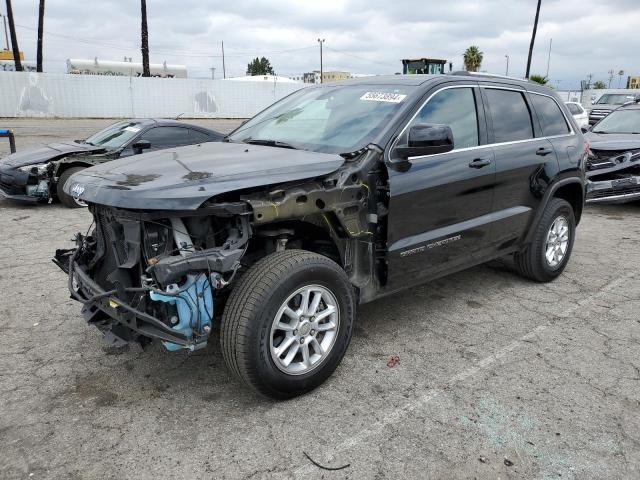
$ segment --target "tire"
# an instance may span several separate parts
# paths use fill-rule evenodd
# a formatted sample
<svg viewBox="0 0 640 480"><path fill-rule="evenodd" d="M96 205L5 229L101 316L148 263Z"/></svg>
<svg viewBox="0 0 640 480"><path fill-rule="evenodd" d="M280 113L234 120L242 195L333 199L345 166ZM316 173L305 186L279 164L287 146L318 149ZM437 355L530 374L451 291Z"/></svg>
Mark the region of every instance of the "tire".
<svg viewBox="0 0 640 480"><path fill-rule="evenodd" d="M241 277L229 297L221 321L221 346L224 359L231 372L249 386L262 395L277 399L291 398L308 392L320 385L331 375L342 359L351 340L356 304L354 291L343 269L329 258L305 250L288 250L271 254L257 262ZM313 291L307 297L314 300L320 295L319 305L314 311L320 319L306 313L298 320L282 312L286 302L295 313L301 311L301 304L307 288ZM296 351L289 364L285 366L288 355ZM287 329L297 328L290 331L280 330L281 325L286 325ZM278 347L285 352L278 358ZM301 338L304 342L296 348L296 344ZM302 352L306 348L306 361ZM285 343L292 344L287 350ZM309 307L313 310L313 300Z"/></svg>
<svg viewBox="0 0 640 480"><path fill-rule="evenodd" d="M565 200L558 198L552 198L547 205L533 235L532 242L523 250L515 254L514 259L517 270L523 276L538 282L550 282L559 276L564 270L570 258L575 238L575 218L572 206ZM566 249L560 258L549 261L547 257L547 249L549 245L553 246L554 235L550 235L551 244L548 244L548 237L551 233L550 229L554 226L563 225L561 219L565 219L568 232L568 238L566 242ZM562 242L557 242L558 252L562 251Z"/></svg>
<svg viewBox="0 0 640 480"><path fill-rule="evenodd" d="M64 171L59 177L56 188L57 197L64 206L68 208L79 208L86 207L85 203L75 199L71 196L66 194L63 190L63 188L66 182L73 174L85 169L87 167L72 167Z"/></svg>

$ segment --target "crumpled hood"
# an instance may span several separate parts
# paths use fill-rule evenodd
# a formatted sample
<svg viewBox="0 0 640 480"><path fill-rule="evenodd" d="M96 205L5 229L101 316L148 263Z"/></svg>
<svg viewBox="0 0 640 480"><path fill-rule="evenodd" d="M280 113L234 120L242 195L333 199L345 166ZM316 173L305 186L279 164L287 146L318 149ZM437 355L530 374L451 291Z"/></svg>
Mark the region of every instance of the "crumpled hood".
<svg viewBox="0 0 640 480"><path fill-rule="evenodd" d="M259 186L306 179L326 175L340 168L345 160L338 155L256 145L213 142L152 152L101 164L84 170L72 176L63 187L66 192L87 202L129 209L186 210L197 209L205 200L222 193Z"/></svg>
<svg viewBox="0 0 640 480"><path fill-rule="evenodd" d="M55 143L36 149L20 151L3 158L0 162L0 166L4 166L14 168L42 163L58 159L66 156L70 154L83 153L96 153L106 150L102 147L85 144L81 144L73 142L63 142L61 143Z"/></svg>
<svg viewBox="0 0 640 480"><path fill-rule="evenodd" d="M623 151L627 150L640 149L640 135L636 134L600 134L592 132L585 133L585 139L590 143L590 149L611 151L618 150Z"/></svg>

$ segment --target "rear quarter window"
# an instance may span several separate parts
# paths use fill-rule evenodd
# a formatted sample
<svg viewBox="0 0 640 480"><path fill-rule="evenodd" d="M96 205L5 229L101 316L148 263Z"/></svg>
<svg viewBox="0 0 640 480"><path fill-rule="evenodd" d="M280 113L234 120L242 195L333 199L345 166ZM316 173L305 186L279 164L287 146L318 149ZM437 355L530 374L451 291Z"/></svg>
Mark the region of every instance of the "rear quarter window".
<svg viewBox="0 0 640 480"><path fill-rule="evenodd" d="M531 93L530 97L541 124L544 136L548 136L565 135L570 133L570 129L564 116L559 106L553 98L547 96Z"/></svg>

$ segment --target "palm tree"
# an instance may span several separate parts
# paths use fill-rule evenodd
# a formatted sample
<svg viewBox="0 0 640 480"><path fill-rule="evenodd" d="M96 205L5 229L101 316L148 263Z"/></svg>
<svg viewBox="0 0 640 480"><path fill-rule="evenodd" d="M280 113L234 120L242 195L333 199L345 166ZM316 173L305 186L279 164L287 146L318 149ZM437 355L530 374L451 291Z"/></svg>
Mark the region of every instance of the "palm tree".
<svg viewBox="0 0 640 480"><path fill-rule="evenodd" d="M547 85L549 80L548 81L548 77L541 75L534 74L529 77L530 82L531 81L542 85Z"/></svg>
<svg viewBox="0 0 640 480"><path fill-rule="evenodd" d="M475 46L471 46L466 49L463 55L464 65L467 71L477 72L480 68L483 60L483 52L479 50L479 47Z"/></svg>
<svg viewBox="0 0 640 480"><path fill-rule="evenodd" d="M529 79L530 73L530 68L532 59L532 55L535 42L535 38L536 36L539 17L540 10L541 6L541 0L538 0L532 35L529 50L525 78Z"/></svg>
<svg viewBox="0 0 640 480"><path fill-rule="evenodd" d="M44 18L45 4L45 0L40 0L39 5L38 27L37 50L37 72L43 72L43 30Z"/></svg>
<svg viewBox="0 0 640 480"><path fill-rule="evenodd" d="M23 71L23 70L20 58L20 54L15 27L11 2L11 0L6 0L7 17L9 24L10 33L13 52L14 61L15 67L15 71Z"/></svg>
<svg viewBox="0 0 640 480"><path fill-rule="evenodd" d="M141 0L141 46L143 69L143 77L150 77L149 57L148 36L147 14L146 9L146 0Z"/></svg>

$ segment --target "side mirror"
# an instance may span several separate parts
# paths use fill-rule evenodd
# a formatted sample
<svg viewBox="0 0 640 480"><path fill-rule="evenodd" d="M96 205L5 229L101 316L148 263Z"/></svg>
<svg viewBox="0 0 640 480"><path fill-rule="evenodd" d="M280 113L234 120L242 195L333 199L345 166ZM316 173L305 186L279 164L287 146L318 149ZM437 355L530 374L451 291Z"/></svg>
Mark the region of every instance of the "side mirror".
<svg viewBox="0 0 640 480"><path fill-rule="evenodd" d="M407 145L396 147L395 151L400 158L405 159L416 156L423 156L449 152L454 149L454 143L452 130L448 125L434 124L418 124L410 127L407 139Z"/></svg>
<svg viewBox="0 0 640 480"><path fill-rule="evenodd" d="M152 148L151 147L151 143L147 140L140 140L138 141L132 145L132 149L133 149L135 154L139 154L143 152L143 150Z"/></svg>
<svg viewBox="0 0 640 480"><path fill-rule="evenodd" d="M591 126L590 125L588 126L582 126L581 129L582 133L587 133L591 130Z"/></svg>

